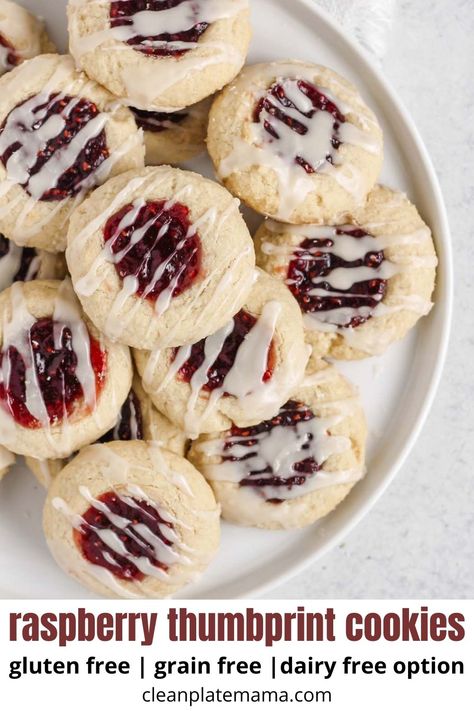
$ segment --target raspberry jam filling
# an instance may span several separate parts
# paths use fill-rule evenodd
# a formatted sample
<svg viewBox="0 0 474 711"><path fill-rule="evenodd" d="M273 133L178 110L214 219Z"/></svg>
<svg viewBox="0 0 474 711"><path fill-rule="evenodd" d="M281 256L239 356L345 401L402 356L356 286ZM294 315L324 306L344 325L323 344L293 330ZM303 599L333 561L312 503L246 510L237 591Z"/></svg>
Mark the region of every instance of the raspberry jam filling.
<svg viewBox="0 0 474 711"><path fill-rule="evenodd" d="M141 581L146 577L137 564L140 558L163 572L169 568L156 557L156 547L151 544L149 540L158 539L166 546L171 546L172 542L166 535L166 529L172 531L173 525L162 518L156 508L149 503L130 496L120 496L111 491L99 496L100 508L93 505L82 515L82 523L79 529L74 531L74 540L86 560L92 564L105 568L118 578L127 581ZM116 545L112 547L105 543L105 535L99 535L107 530L107 540L116 538ZM117 548L127 550L123 554L116 552Z"/></svg>
<svg viewBox="0 0 474 711"><path fill-rule="evenodd" d="M193 47L179 46L179 43L189 44L196 44L209 26L208 22L199 22L199 16L202 4L197 0L190 7L189 27L185 27L176 33L165 32L155 35L144 35L138 33L125 41L136 50L150 56L163 57L172 56L178 58L182 56ZM134 28L134 15L140 12L158 12L175 8L187 0L119 0L111 2L110 11L110 23L112 28L123 26ZM176 43L176 47L166 45Z"/></svg>
<svg viewBox="0 0 474 711"><path fill-rule="evenodd" d="M133 204L127 205L109 219L104 229L105 243L110 242L109 246L114 257L115 268L121 278L134 277L136 281L135 293L154 302L164 292L170 293L172 297L177 297L191 287L199 275L201 267L201 241L197 232L192 228L188 206L178 203L162 202L147 202L138 208ZM136 213L132 221L128 217L132 211ZM137 231L140 231L140 237L137 241Z"/></svg>
<svg viewBox="0 0 474 711"><path fill-rule="evenodd" d="M337 235L347 235L357 240L372 236L361 229L336 229L336 238L305 239L300 245L288 267L288 287L297 300L304 313L315 314L341 309L350 309L353 313L343 327L348 328L356 328L371 318L371 313L384 297L387 289L387 280L375 276L385 259L384 252L379 250L367 252L363 257L349 262L329 250L335 246ZM366 267L374 270L374 279L355 282L346 290L334 289L331 284L330 275L335 269L356 269ZM327 296L313 293L316 290L327 292ZM338 321L333 325L341 325ZM331 319L324 321L331 323Z"/></svg>
<svg viewBox="0 0 474 711"><path fill-rule="evenodd" d="M131 390L121 409L118 421L115 427L101 437L99 441L103 443L114 441L144 440L143 417L139 399L133 390Z"/></svg>
<svg viewBox="0 0 474 711"><path fill-rule="evenodd" d="M8 40L0 33L0 47L2 48L0 51L0 75L4 73L9 71L15 67L20 63L20 58L17 54L14 48Z"/></svg>
<svg viewBox="0 0 474 711"><path fill-rule="evenodd" d="M190 115L185 111L171 113L147 111L134 108L130 108L134 114L137 126L145 131L156 133L160 133L180 124Z"/></svg>
<svg viewBox="0 0 474 711"><path fill-rule="evenodd" d="M227 375L234 365L239 350L247 336L257 323L257 318L242 309L233 319L234 324L233 329L225 341L219 354L207 371L207 380L203 386L204 390L209 392L222 387ZM186 382L190 383L194 375L202 366L205 360L206 338L192 346L190 356L178 372L180 378ZM268 382L273 374L275 357L273 342L268 351L267 369L263 375L262 382ZM179 350L174 350L174 358Z"/></svg>
<svg viewBox="0 0 474 711"><path fill-rule="evenodd" d="M50 424L55 425L64 421L81 402L84 396L81 384L76 374L78 359L73 347L71 329L48 318L43 318L36 321L28 333L29 347L33 361L34 375ZM26 374L27 368L22 356L14 346L10 346L0 354L0 369L3 373L3 380L0 384L0 401L18 425L32 429L41 427L41 423L30 412L27 405ZM101 390L105 381L106 367L106 353L102 351L98 342L90 336L90 360L95 376L97 394Z"/></svg>
<svg viewBox="0 0 474 711"><path fill-rule="evenodd" d="M58 201L77 195L90 180L94 173L109 156L104 128L98 134L84 141L76 150L73 142L84 128L100 114L97 105L85 99L56 93L48 97L39 95L19 105L10 112L0 129L3 151L0 158L8 173L8 162L13 158L14 164L20 157L25 165L28 178L20 183L27 193L41 201ZM54 185L49 185L48 172L61 155L65 169L54 181ZM53 117L57 117L57 133L45 140L45 132L50 135ZM36 156L29 155L34 145L39 146ZM34 178L35 190L30 188ZM47 186L44 191L36 186ZM5 142L11 142L5 148ZM66 153L71 150L71 157Z"/></svg>
<svg viewBox="0 0 474 711"><path fill-rule="evenodd" d="M34 267L33 262L38 255L35 248L23 247L21 250L21 254L20 263L17 271L12 278L11 283L19 281L28 281L33 280L37 277L38 271L38 266ZM4 237L4 235L0 234L0 272L1 270L1 263L4 258L7 258L12 247L12 243Z"/></svg>
<svg viewBox="0 0 474 711"><path fill-rule="evenodd" d="M270 144L283 138L282 132L289 129L302 138L309 136L312 123L320 112L326 112L333 117L332 127L328 136L327 154L322 154L316 165L301 153L293 156L295 162L299 165L309 174L315 173L325 161L333 164L333 152L338 150L342 142L339 131L341 126L346 120L336 104L332 101L312 83L304 80L288 80L272 84L265 97L261 98L254 110L254 122L262 124L269 137ZM301 147L304 151L304 141L301 141Z"/></svg>
<svg viewBox="0 0 474 711"><path fill-rule="evenodd" d="M305 405L290 399L280 410L276 416L253 427L241 428L233 426L224 445L224 452L223 461L230 462L245 462L248 467L248 473L240 482L240 486L260 488L272 487L290 490L294 487L304 485L308 477L313 475L320 470L321 466L312 456L308 456L314 436L311 432L307 432L303 437L298 437L297 428L298 424L308 422L315 419L315 414ZM296 451L301 453L301 459L293 463L290 470L283 476L275 474L271 440L272 432L277 428L290 428L294 430ZM267 500L272 503L279 503L283 500L277 497ZM275 459L281 454L277 446L275 452ZM249 449L247 454L241 454L245 449ZM240 454L233 454L234 447ZM256 461L260 466L254 468Z"/></svg>

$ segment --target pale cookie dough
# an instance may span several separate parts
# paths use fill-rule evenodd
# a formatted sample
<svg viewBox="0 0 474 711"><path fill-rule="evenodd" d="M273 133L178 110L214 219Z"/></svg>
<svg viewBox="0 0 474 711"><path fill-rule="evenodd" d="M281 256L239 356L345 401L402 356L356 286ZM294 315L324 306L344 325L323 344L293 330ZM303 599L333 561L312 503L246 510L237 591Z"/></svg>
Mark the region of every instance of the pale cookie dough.
<svg viewBox="0 0 474 711"><path fill-rule="evenodd" d="M365 445L367 432L365 418L357 393L351 384L331 366L321 361L308 373L304 382L294 393L276 417L253 428L240 429L235 426L228 431L204 436L192 445L189 458L210 482L219 503L225 520L241 525L272 529L285 529L306 527L331 512L348 494L365 473Z"/></svg>
<svg viewBox="0 0 474 711"><path fill-rule="evenodd" d="M130 389L132 377L130 353L126 347L109 343L83 315L69 280L62 281L47 281L17 282L0 295L0 443L13 452L42 459L67 457L73 452L98 439L116 423L122 405Z"/></svg>
<svg viewBox="0 0 474 711"><path fill-rule="evenodd" d="M143 389L139 378L136 374L133 380L132 387L122 407L118 420L113 428L100 438L99 442L139 440L152 441L169 450L181 456L185 455L186 436L154 407L150 399ZM25 457L26 464L38 480L45 488L49 488L52 481L70 460L64 459L57 459L41 460L30 457Z"/></svg>
<svg viewBox="0 0 474 711"><path fill-rule="evenodd" d="M32 58L43 53L55 51L54 46L48 38L43 22L18 4L4 0L0 0L0 76L9 71L24 61Z"/></svg>
<svg viewBox="0 0 474 711"><path fill-rule="evenodd" d="M0 446L0 482L8 472L15 462L15 455L8 450L4 447Z"/></svg>
<svg viewBox="0 0 474 711"><path fill-rule="evenodd" d="M112 180L97 190L75 212L71 220L66 257L75 289L86 312L98 328L110 338L134 347L148 349L178 346L197 341L222 327L242 306L252 285L255 261L253 242L239 210L239 203L221 186L194 173L163 166L127 173Z"/></svg>
<svg viewBox="0 0 474 711"><path fill-rule="evenodd" d="M0 293L17 281L30 281L36 279L63 279L66 275L67 270L63 255L56 255L29 247L20 247L0 234Z"/></svg>
<svg viewBox="0 0 474 711"><path fill-rule="evenodd" d="M207 145L218 176L231 191L256 211L284 222L298 224L324 221L337 215L345 215L363 202L377 180L383 160L383 143L382 132L374 114L365 104L353 85L330 69L317 65L289 60L247 67L216 99L210 113Z"/></svg>
<svg viewBox="0 0 474 711"><path fill-rule="evenodd" d="M57 476L48 492L43 516L45 537L52 554L63 570L94 592L106 597L131 598L165 598L202 575L217 551L220 538L219 508L210 488L202 476L185 459L154 444L135 441L95 445L86 448Z"/></svg>
<svg viewBox="0 0 474 711"><path fill-rule="evenodd" d="M198 102L219 90L236 76L244 64L251 35L248 0L179 0L169 7L159 0L151 0L145 5L134 0L124 3L99 0L93 3L86 0L70 0L68 5L70 51L81 69L131 106L150 111L175 111Z"/></svg>
<svg viewBox="0 0 474 711"><path fill-rule="evenodd" d="M134 351L134 357L146 390L159 410L163 412L193 439L201 433L218 431L226 428L233 422L247 427L275 414L302 380L308 359L310 349L305 345L302 321L297 303L281 283L258 270L257 279L241 310L218 331L200 342L177 349L158 350L154 352Z"/></svg>
<svg viewBox="0 0 474 711"><path fill-rule="evenodd" d="M53 253L65 251L67 228L71 213L90 191L110 177L144 164L143 134L137 127L131 112L118 104L105 89L75 70L71 57L49 54L37 57L20 65L0 79L0 232L20 246L36 247Z"/></svg>
<svg viewBox="0 0 474 711"><path fill-rule="evenodd" d="M255 238L258 264L273 276L282 279L299 302L303 315L307 341L312 345L314 357L327 356L338 359L357 359L381 354L394 342L403 338L419 319L430 312L436 275L437 259L430 230L405 195L378 185L369 195L366 206L354 212L349 222L337 225L295 227L268 221L261 226Z"/></svg>
<svg viewBox="0 0 474 711"><path fill-rule="evenodd" d="M144 133L146 150L146 165L178 165L198 156L205 151L205 143L211 99L207 99L193 106L174 113L152 112L131 108L138 127L143 129Z"/></svg>

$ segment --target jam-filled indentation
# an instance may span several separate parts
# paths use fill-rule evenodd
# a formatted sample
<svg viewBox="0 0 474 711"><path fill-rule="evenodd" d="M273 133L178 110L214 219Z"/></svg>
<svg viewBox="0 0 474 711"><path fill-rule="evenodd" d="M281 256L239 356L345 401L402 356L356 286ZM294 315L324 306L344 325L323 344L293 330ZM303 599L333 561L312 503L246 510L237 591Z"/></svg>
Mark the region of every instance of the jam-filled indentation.
<svg viewBox="0 0 474 711"><path fill-rule="evenodd" d="M232 330L225 340L222 349L215 359L209 366L206 374L207 378L202 387L203 390L210 392L224 386L226 377L234 365L239 350L250 332L257 323L258 319L246 311L241 309L233 319L233 326ZM203 339L192 346L190 355L177 374L181 380L189 383L197 371L203 366L206 356L206 345L207 339ZM263 383L267 382L272 378L275 358L273 341L268 352L267 366L262 378ZM173 358L177 355L178 349L174 349Z"/></svg>
<svg viewBox="0 0 474 711"><path fill-rule="evenodd" d="M348 328L356 328L371 319L371 313L384 298L387 288L387 280L379 277L377 273L385 259L384 252L376 247L373 251L368 251L359 258L351 260L347 260L337 254L337 244L338 236L343 237L347 236L359 241L371 236L361 228L336 228L334 237L315 239L305 239L295 251L288 268L287 283L290 290L297 300L303 312L307 314L315 314L343 309L348 310L345 322L340 319L331 320L330 314L324 318L325 322ZM373 270L374 277L368 280L356 281L347 289L334 288L331 282L331 274L338 269L356 270L365 268ZM355 279L358 272L354 272Z"/></svg>
<svg viewBox="0 0 474 711"><path fill-rule="evenodd" d="M252 427L240 428L234 425L230 431L224 443L223 462L243 462L248 470L240 482L240 486L261 489L268 487L279 489L283 492L305 484L308 478L318 472L322 468L311 453L314 446L314 433L303 425L314 420L315 416L309 407L291 399L283 406L275 417ZM280 429L291 430L292 445L289 451L290 457L287 471L281 472L281 465L278 465L278 474L275 470L277 458L281 458L281 440L284 436ZM266 500L279 504L284 498L272 497Z"/></svg>
<svg viewBox="0 0 474 711"><path fill-rule="evenodd" d="M156 133L160 133L177 126L184 122L188 118L189 113L185 111L180 111L171 113L148 111L132 108L131 109L134 114L137 126L145 131Z"/></svg>
<svg viewBox="0 0 474 711"><path fill-rule="evenodd" d="M13 250L20 250L21 252L16 272L12 275L8 284L3 284L0 279L1 288L6 288L15 282L22 281L20 282L35 280L38 274L39 267L37 258L38 254L35 248L27 247L20 248L15 245L2 234L0 234L0 273L2 260L7 259Z"/></svg>
<svg viewBox="0 0 474 711"><path fill-rule="evenodd" d="M114 441L144 440L143 416L140 401L133 389L131 389L123 405L117 422L114 428L101 437L99 441L103 443Z"/></svg>
<svg viewBox="0 0 474 711"><path fill-rule="evenodd" d="M21 60L15 49L9 41L0 33L0 47L4 49L1 50L1 55L3 55L2 61L0 61L0 75L11 70L20 64Z"/></svg>
<svg viewBox="0 0 474 711"><path fill-rule="evenodd" d="M110 430L97 441L100 443L106 443L114 441L121 441L144 440L144 436L143 417L139 399L132 388L123 405L115 427ZM69 462L76 456L77 452L75 452L65 461Z"/></svg>
<svg viewBox="0 0 474 711"><path fill-rule="evenodd" d="M294 155L284 156L299 165L309 174L315 174L325 162L334 163L334 156L342 142L340 131L341 126L346 120L344 115L335 103L313 84L305 80L286 79L274 83L256 105L254 112L254 122L262 124L270 144L274 144L277 152L295 151ZM317 127L316 122L323 112L329 119ZM314 156L316 146L318 155ZM312 136L314 131L319 136Z"/></svg>
<svg viewBox="0 0 474 711"><path fill-rule="evenodd" d="M80 406L84 397L83 389L77 373L78 358L74 348L72 332L69 327L55 321L51 318L41 318L33 324L27 335L27 359L32 361L28 369L23 356L13 344L0 354L0 401L4 409L10 413L16 423L32 430L43 425L28 409L28 397L41 400L50 425L60 424L70 416L75 408ZM95 377L96 393L99 394L105 382L107 357L97 341L90 336L90 361Z"/></svg>
<svg viewBox="0 0 474 711"><path fill-rule="evenodd" d="M16 106L8 115L0 128L1 160L9 177L19 183L27 193L36 199L49 202L74 197L84 189L94 186L94 173L109 156L105 131L99 122L98 127L90 136L87 127L93 120L99 119L100 111L94 103L86 99L57 93L49 95L37 95ZM81 142L81 132L85 133Z"/></svg>
<svg viewBox="0 0 474 711"><path fill-rule="evenodd" d="M80 528L74 530L74 540L85 559L92 564L104 568L121 580L141 582L146 576L143 570L145 562L152 566L166 572L169 565L160 561L157 552L162 545L171 547L173 538L173 525L162 517L157 509L147 501L110 491L100 496L96 504L89 507L81 517L82 521ZM116 543L113 547L105 541L115 539ZM123 553L116 552L118 547Z"/></svg>
<svg viewBox="0 0 474 711"><path fill-rule="evenodd" d="M201 0L197 0L188 6L189 12L186 18L186 26L178 31L170 32L163 32L156 34L144 34L138 30L136 34L126 39L126 43L131 46L137 51L150 56L159 57L173 57L178 58L187 53L209 27L209 23L199 21L201 6ZM157 12L170 10L183 4L186 0L120 0L111 2L110 11L110 23L112 28L121 27L130 27L133 32L135 28L134 15L141 12Z"/></svg>
<svg viewBox="0 0 474 711"><path fill-rule="evenodd" d="M151 201L138 207L132 203L126 206L108 220L104 229L104 238L112 253L116 271L122 279L129 277L135 280L135 294L154 302L165 292L170 297L177 297L192 286L200 273L202 248L199 235L190 222L189 208L179 202ZM134 219L129 219L132 212Z"/></svg>

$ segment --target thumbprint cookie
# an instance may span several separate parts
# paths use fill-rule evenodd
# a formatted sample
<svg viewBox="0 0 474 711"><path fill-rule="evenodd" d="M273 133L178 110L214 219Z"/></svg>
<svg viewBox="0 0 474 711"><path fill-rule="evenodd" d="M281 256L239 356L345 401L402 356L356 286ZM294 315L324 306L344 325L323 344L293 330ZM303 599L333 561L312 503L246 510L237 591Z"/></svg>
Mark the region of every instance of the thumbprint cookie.
<svg viewBox="0 0 474 711"><path fill-rule="evenodd" d="M346 213L363 202L379 176L383 158L383 136L375 115L366 105L354 86L333 71L325 67L296 61L283 61L249 66L216 99L211 109L207 141L208 149L219 177L229 190L258 212L282 221L296 224L322 222L335 215Z"/></svg>
<svg viewBox="0 0 474 711"><path fill-rule="evenodd" d="M44 53L56 51L46 33L43 22L16 3L8 0L0 0L0 76L11 70L24 61Z"/></svg>
<svg viewBox="0 0 474 711"><path fill-rule="evenodd" d="M128 441L132 440L153 441L166 449L170 450L184 457L186 440L184 433L179 430L163 415L157 411L143 389L139 377L135 375L130 391L122 407L116 423L109 431L98 440L99 444L114 441ZM45 488L49 487L52 481L70 460L62 459L41 460L26 456L26 462L29 468L38 480Z"/></svg>
<svg viewBox="0 0 474 711"><path fill-rule="evenodd" d="M226 520L240 525L272 529L287 529L307 526L331 512L348 494L365 473L365 456L366 426L363 410L353 386L331 366L321 361L309 371L302 385L292 395L275 416L250 427L241 428L235 425L223 432L204 436L192 444L189 458L210 482Z"/></svg>
<svg viewBox="0 0 474 711"><path fill-rule="evenodd" d="M402 339L421 317L430 313L436 274L437 259L430 230L406 195L378 185L370 194L366 205L352 214L350 221L340 224L330 222L326 225L290 226L268 220L255 235L259 265L270 274L283 280L299 304L303 315L307 341L312 345L315 356L328 356L338 359L357 359L381 354L394 342Z"/></svg>
<svg viewBox="0 0 474 711"><path fill-rule="evenodd" d="M8 450L4 447L0 445L0 482L8 472L15 462L15 455Z"/></svg>
<svg viewBox="0 0 474 711"><path fill-rule="evenodd" d="M131 107L138 127L143 129L146 149L146 165L178 165L198 156L205 151L205 141L207 132L208 118L211 100L207 99L188 108L176 112L168 113L136 109Z"/></svg>
<svg viewBox="0 0 474 711"><path fill-rule="evenodd" d="M63 282L49 281L16 282L0 295L0 444L15 453L42 459L67 457L74 451L96 440L115 425L122 405L130 389L132 377L130 353L126 347L108 343L83 315L68 279Z"/></svg>
<svg viewBox="0 0 474 711"><path fill-rule="evenodd" d="M251 35L248 0L97 0L92 3L87 0L70 0L68 5L70 51L81 69L120 98L124 98L128 104L144 110L175 111L198 102L219 90L236 76L244 64Z"/></svg>
<svg viewBox="0 0 474 711"><path fill-rule="evenodd" d="M224 326L242 306L253 283L255 260L254 246L236 200L221 186L196 174L164 166L126 173L111 180L92 194L75 212L71 220L66 257L75 290L86 312L99 330L114 340L138 348L149 349L179 346L197 341Z"/></svg>
<svg viewBox="0 0 474 711"><path fill-rule="evenodd" d="M66 265L63 255L53 254L30 247L20 247L0 234L0 292L11 286L14 282L21 281L25 282L37 279L41 280L48 279L63 279L66 275Z"/></svg>
<svg viewBox="0 0 474 711"><path fill-rule="evenodd" d="M193 439L203 432L211 432L227 428L233 422L241 426L253 425L275 414L302 380L310 350L305 346L302 319L297 303L282 283L259 270L257 280L241 309L220 329L210 336L191 345L149 352L141 350L133 353L146 390L159 410L163 412Z"/></svg>
<svg viewBox="0 0 474 711"><path fill-rule="evenodd" d="M130 598L160 598L167 597L195 579L205 570L218 549L220 537L219 509L211 489L202 476L187 460L152 443L129 441L93 445L82 450L57 476L50 487L44 509L44 529L47 542L52 554L63 570L94 592L107 597Z"/></svg>
<svg viewBox="0 0 474 711"><path fill-rule="evenodd" d="M0 79L0 232L20 246L36 247L53 253L65 250L68 221L72 211L92 189L112 176L144 165L144 146L142 132L137 128L132 114L126 107L120 106L106 90L76 70L70 57L50 54L40 56L20 65Z"/></svg>

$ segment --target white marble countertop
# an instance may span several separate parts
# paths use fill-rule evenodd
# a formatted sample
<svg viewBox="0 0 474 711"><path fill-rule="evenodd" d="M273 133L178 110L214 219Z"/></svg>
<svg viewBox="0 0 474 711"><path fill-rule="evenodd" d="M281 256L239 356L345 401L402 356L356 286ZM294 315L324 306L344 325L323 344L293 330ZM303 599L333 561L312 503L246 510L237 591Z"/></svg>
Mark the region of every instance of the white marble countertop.
<svg viewBox="0 0 474 711"><path fill-rule="evenodd" d="M265 597L272 598L474 598L474 406L474 319L471 311L474 306L474 217L474 161L470 151L474 149L474 84L472 78L474 59L474 7L471 0L399 0L382 68L411 113L428 147L439 176L449 214L454 246L456 303L450 349L442 382L433 408L418 443L394 482L372 511L339 547L287 584L273 590Z"/></svg>

